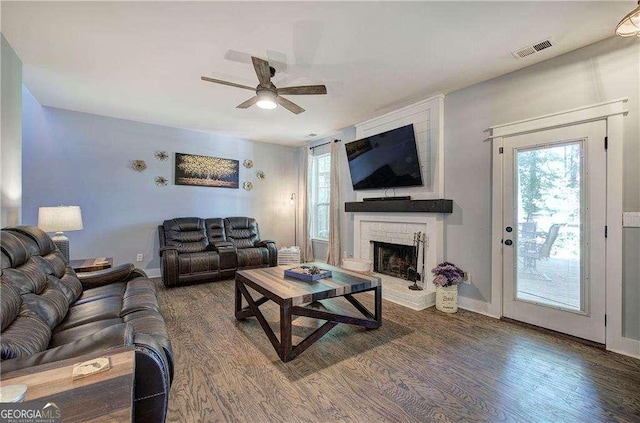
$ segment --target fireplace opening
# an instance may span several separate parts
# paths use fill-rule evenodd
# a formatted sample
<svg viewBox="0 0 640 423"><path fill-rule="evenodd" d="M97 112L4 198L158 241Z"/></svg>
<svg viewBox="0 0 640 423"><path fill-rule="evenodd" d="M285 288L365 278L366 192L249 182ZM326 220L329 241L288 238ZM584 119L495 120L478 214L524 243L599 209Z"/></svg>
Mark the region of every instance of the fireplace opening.
<svg viewBox="0 0 640 423"><path fill-rule="evenodd" d="M403 279L410 281L414 281L416 276L416 248L411 246L373 241L369 241L373 244L373 266L375 272Z"/></svg>

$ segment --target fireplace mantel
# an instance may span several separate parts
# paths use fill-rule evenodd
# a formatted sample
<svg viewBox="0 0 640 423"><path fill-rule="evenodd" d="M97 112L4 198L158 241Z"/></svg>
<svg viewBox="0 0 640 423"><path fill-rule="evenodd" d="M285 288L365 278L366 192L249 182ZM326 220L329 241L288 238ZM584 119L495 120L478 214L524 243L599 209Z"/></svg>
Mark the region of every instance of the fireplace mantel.
<svg viewBox="0 0 640 423"><path fill-rule="evenodd" d="M373 201L351 202L345 202L345 212L406 212L439 213L453 213L453 200L447 199L436 199L434 200L385 200Z"/></svg>

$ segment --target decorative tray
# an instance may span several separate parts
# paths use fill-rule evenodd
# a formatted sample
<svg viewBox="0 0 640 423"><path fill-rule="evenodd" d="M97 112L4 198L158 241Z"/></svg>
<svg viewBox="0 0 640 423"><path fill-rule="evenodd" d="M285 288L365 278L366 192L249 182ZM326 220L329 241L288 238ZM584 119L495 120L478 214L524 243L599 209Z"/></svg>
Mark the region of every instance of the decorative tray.
<svg viewBox="0 0 640 423"><path fill-rule="evenodd" d="M308 266L300 266L293 268L284 270L284 275L305 281L315 281L324 278L331 277L332 273L330 270L318 269L319 273L312 274L311 271L312 267Z"/></svg>

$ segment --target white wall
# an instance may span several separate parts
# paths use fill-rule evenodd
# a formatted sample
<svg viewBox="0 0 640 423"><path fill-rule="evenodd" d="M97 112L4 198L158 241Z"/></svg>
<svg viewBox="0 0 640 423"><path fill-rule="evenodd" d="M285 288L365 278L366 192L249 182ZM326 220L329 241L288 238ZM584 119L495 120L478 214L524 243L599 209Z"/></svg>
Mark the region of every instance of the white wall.
<svg viewBox="0 0 640 423"><path fill-rule="evenodd" d="M547 114L628 96L629 115L624 118L624 211L640 211L640 115L639 111L640 75L640 42L636 39L611 38L601 42L521 70L447 95L445 99L445 197L454 199L454 213L445 219L445 258L459 265L471 274L473 286L460 286L460 296L486 301L491 300L491 143L486 140L486 131L490 126ZM640 252L640 229L625 229L624 289L625 300L623 312L625 336L640 340L640 273L638 267Z"/></svg>
<svg viewBox="0 0 640 423"><path fill-rule="evenodd" d="M0 227L16 225L20 224L22 201L22 171L21 167L22 149L22 63L13 50L3 35L0 35L1 41L0 49L1 55L1 73L0 100L1 118L0 179L1 192L0 209Z"/></svg>
<svg viewBox="0 0 640 423"><path fill-rule="evenodd" d="M293 245L293 211L289 195L297 190L297 165L293 148L224 137L208 133L184 130L44 107L24 88L23 223L37 225L38 206L79 205L82 209L84 230L66 233L70 240L71 259L113 255L116 264L135 261L136 253L144 253L145 259L138 266L154 274L159 270L157 225L170 218L183 216L210 217L249 216L257 218L262 239L273 239L280 245ZM240 182L253 181L253 190L173 185L174 152L213 156L239 160L252 159L255 165L249 170L240 165ZM145 160L149 167L143 173L131 169L131 162L136 159ZM156 187L154 177L160 175L170 179L167 187ZM170 159L161 163L153 155L158 150L168 151ZM256 170L263 170L267 177L260 181L256 176Z"/></svg>

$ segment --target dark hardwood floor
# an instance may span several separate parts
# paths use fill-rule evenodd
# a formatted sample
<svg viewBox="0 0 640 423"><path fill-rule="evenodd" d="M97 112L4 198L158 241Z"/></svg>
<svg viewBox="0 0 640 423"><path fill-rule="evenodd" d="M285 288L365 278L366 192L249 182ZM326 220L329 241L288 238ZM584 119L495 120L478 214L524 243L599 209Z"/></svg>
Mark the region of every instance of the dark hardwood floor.
<svg viewBox="0 0 640 423"><path fill-rule="evenodd" d="M462 310L451 316L431 308L417 312L383 300L383 326L375 331L340 324L292 362L282 363L254 317L241 322L234 319L233 280L165 289L158 280L160 303L170 332L176 359L176 373L170 396L167 422L399 422L462 421L571 422L640 421L640 361L577 342ZM311 319L299 318L295 322L294 334L303 336L319 324ZM277 324L278 309L269 303L260 306L268 319ZM369 294L361 294L364 305L371 306L374 297Z"/></svg>

